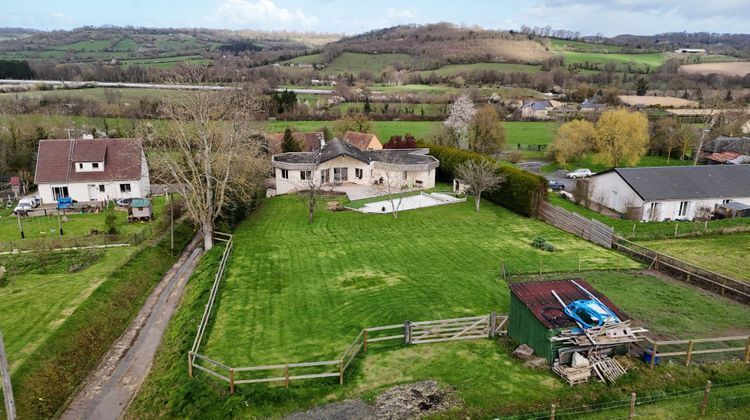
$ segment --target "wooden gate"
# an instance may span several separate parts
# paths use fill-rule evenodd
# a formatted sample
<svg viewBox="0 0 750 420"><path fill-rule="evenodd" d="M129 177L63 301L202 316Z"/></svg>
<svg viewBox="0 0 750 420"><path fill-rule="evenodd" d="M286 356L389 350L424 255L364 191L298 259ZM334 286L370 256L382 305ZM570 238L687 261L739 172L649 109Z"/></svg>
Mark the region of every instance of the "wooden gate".
<svg viewBox="0 0 750 420"><path fill-rule="evenodd" d="M405 331L407 335L405 341L410 344L421 344L450 341L466 340L493 337L505 334L505 326L507 322L507 316L499 316L494 313L488 315L471 317L415 322L407 322Z"/></svg>

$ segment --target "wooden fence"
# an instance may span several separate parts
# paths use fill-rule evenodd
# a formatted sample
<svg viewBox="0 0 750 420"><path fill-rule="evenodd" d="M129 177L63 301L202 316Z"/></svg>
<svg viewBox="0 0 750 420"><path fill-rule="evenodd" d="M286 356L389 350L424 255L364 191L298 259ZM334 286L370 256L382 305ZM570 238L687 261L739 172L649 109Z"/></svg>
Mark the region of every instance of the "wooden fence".
<svg viewBox="0 0 750 420"><path fill-rule="evenodd" d="M725 337L694 339L672 340L661 340L657 341L646 337L646 345L641 344L642 349L651 355L650 362L650 367L653 368L657 362L657 358L676 357L685 356L685 366L690 366L694 355L707 354L732 353L741 353L745 363L750 363L750 336L733 336ZM677 350L667 351L662 351L666 347L681 347ZM708 344L719 345L719 347L707 348L703 348ZM742 342L743 346L737 346L737 342Z"/></svg>
<svg viewBox="0 0 750 420"><path fill-rule="evenodd" d="M614 237L614 228L594 219L588 219L580 215L551 204L548 202L544 201L540 204L539 213L539 217L548 223L565 231L576 235L584 239L600 245L606 248L612 248Z"/></svg>
<svg viewBox="0 0 750 420"><path fill-rule="evenodd" d="M59 236L56 234L50 237L32 238L20 239L4 242L0 242L0 253L31 252L42 252L56 250L117 247L130 246L134 246L139 244L151 236L153 232L151 226L148 226L141 231L129 235L119 234L104 234L81 236Z"/></svg>
<svg viewBox="0 0 750 420"><path fill-rule="evenodd" d="M232 367L197 353L205 326L203 320L192 349L188 356L188 374L193 377L193 369L197 369L217 378L229 383L230 393L234 393L235 386L239 384L283 382L286 388L290 382L296 380L316 379L338 377L340 385L344 384L345 371L359 355L367 351L371 344L387 342L409 345L461 340L494 338L506 334L507 316L494 313L481 316L415 322L407 321L401 324L364 328L336 360L330 360L243 367ZM216 294L212 291L206 309L209 314Z"/></svg>
<svg viewBox="0 0 750 420"><path fill-rule="evenodd" d="M614 249L626 254L637 260L650 264L651 268L664 272L687 283L694 284L702 288L720 293L722 295L744 303L750 303L750 284L729 277L697 266L681 260L658 252L620 237L617 237L613 245Z"/></svg>

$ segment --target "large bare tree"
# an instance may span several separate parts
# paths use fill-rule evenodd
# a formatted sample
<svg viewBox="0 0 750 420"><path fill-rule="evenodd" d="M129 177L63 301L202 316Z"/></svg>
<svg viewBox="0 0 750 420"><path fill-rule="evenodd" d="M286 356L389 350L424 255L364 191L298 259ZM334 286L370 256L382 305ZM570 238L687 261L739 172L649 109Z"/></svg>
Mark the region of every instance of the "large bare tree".
<svg viewBox="0 0 750 420"><path fill-rule="evenodd" d="M469 191L475 196L475 208L476 212L480 211L481 196L483 192L490 191L499 187L501 183L505 181L505 175L497 173L497 164L487 159L481 160L468 160L458 166L456 173L460 180L465 184L469 186Z"/></svg>
<svg viewBox="0 0 750 420"><path fill-rule="evenodd" d="M374 171L374 183L371 188L376 195L383 195L391 207L391 213L394 219L398 218L403 198L403 194L408 188L408 181L406 178L406 172L401 170L405 160L403 151L386 149L379 152L380 154L380 160L376 165Z"/></svg>
<svg viewBox="0 0 750 420"><path fill-rule="evenodd" d="M166 99L160 110L167 121L164 133L145 138L148 156L155 174L170 183L176 184L183 197L188 215L199 225L204 239L204 249L212 249L214 224L221 215L229 200L250 201L269 171L270 161L262 151L261 138L256 121L261 109L260 96L246 89L229 91L193 91L177 94Z"/></svg>
<svg viewBox="0 0 750 420"><path fill-rule="evenodd" d="M308 216L308 223L311 224L314 222L314 213L319 200L325 193L325 186L323 176L320 172L318 164L319 150L314 151L313 164L312 162L307 170L299 171L299 180L292 181L297 191L296 195L306 208Z"/></svg>

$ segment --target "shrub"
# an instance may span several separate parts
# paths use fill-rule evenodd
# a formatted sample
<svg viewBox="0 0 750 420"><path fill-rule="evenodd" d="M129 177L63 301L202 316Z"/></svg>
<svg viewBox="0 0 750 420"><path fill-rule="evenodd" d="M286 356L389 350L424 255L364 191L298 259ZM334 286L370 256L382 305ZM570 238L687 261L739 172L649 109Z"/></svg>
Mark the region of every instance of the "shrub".
<svg viewBox="0 0 750 420"><path fill-rule="evenodd" d="M532 239L531 246L538 249L549 252L553 252L557 249L554 245L541 236L537 235Z"/></svg>
<svg viewBox="0 0 750 420"><path fill-rule="evenodd" d="M498 172L504 175L506 180L500 188L484 194L484 198L509 209L519 214L529 217L536 216L539 204L546 198L548 182L544 177L510 166L498 166ZM431 155L439 160L440 164L436 171L436 176L439 181L452 183L459 165L468 160L475 160L490 159L489 157L470 151L462 150L447 146L443 146L420 144L419 147L429 147Z"/></svg>
<svg viewBox="0 0 750 420"><path fill-rule="evenodd" d="M117 234L116 216L114 208L108 206L107 210L105 212L105 230L107 234Z"/></svg>
<svg viewBox="0 0 750 420"><path fill-rule="evenodd" d="M519 150L514 150L510 152L508 159L511 163L517 163L521 160L522 156L522 152Z"/></svg>

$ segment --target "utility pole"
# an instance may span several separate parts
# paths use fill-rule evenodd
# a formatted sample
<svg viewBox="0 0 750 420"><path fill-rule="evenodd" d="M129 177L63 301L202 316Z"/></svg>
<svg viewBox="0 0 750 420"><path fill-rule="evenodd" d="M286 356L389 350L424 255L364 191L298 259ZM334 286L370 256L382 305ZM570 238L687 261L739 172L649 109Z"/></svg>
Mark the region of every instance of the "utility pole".
<svg viewBox="0 0 750 420"><path fill-rule="evenodd" d="M63 229L61 223L60 210L58 207L57 211L58 225L60 237L64 235Z"/></svg>
<svg viewBox="0 0 750 420"><path fill-rule="evenodd" d="M6 354L2 334L0 330L0 376L2 376L2 385L6 411L7 420L15 420L16 416L14 399Z"/></svg>
<svg viewBox="0 0 750 420"><path fill-rule="evenodd" d="M25 239L25 237L22 224L21 221L20 215L20 211L17 211L16 214L21 237L21 239Z"/></svg>
<svg viewBox="0 0 750 420"><path fill-rule="evenodd" d="M165 192L166 198L169 205L170 211L170 245L171 255L174 255L174 216L173 207L174 205L171 199L171 196L168 190L168 187L166 187Z"/></svg>

